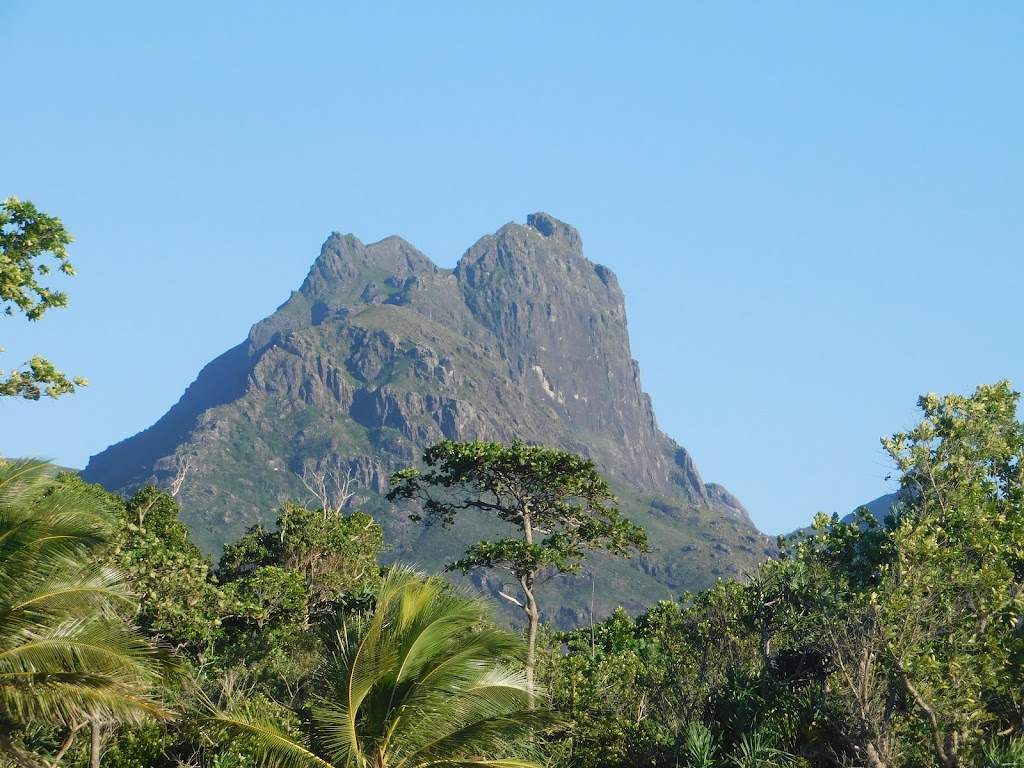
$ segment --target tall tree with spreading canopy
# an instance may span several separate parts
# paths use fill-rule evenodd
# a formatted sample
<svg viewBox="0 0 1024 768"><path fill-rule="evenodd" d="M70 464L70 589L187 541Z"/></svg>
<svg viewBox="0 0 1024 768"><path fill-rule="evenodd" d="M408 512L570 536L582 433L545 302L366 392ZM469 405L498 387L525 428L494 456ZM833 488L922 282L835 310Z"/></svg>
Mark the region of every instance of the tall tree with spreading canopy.
<svg viewBox="0 0 1024 768"><path fill-rule="evenodd" d="M510 445L492 442L457 442L446 440L428 449L422 458L429 470L407 469L394 474L388 500L405 499L422 501L424 512L411 514L412 519L450 526L460 511L477 510L517 527L519 535L471 544L463 557L449 564L446 569L467 572L478 567L508 570L522 591L522 602L506 594L522 608L528 620L527 680L533 682L540 611L536 597L537 580L547 574L578 573L587 550L604 550L621 557L648 547L643 529L620 516L614 495L591 461L568 452L516 442Z"/></svg>
<svg viewBox="0 0 1024 768"><path fill-rule="evenodd" d="M48 309L67 307L67 294L50 289L38 283L37 276L46 276L52 268L46 257L64 274L73 276L75 272L65 249L73 240L59 219L41 212L30 202L11 197L0 202L0 311L9 316L18 311L31 321L39 320ZM37 355L25 363L25 370L0 371L0 396L13 396L38 401L42 393L55 398L75 391L75 387L88 385L83 377L69 377L55 368L53 363Z"/></svg>

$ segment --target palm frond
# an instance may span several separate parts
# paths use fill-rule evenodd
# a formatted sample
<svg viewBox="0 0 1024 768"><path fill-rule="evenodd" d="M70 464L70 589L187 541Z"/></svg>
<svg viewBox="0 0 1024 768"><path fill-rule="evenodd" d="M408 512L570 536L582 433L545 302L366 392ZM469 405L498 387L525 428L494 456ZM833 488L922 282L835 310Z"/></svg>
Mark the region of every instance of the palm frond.
<svg viewBox="0 0 1024 768"><path fill-rule="evenodd" d="M68 722L99 710L111 719L135 721L148 716L165 717L169 715L148 692L157 686L166 667L166 655L139 637L126 625L97 617L69 619L49 626L38 626L20 633L13 643L0 650L0 703L5 711L15 713L18 718L50 722Z"/></svg>
<svg viewBox="0 0 1024 768"><path fill-rule="evenodd" d="M86 564L90 552L106 542L114 527L114 517L97 495L56 483L54 467L36 459L0 463L0 713L26 722L69 723L96 715L113 721L137 723L149 717L166 718L170 716L151 692L169 668L167 655L143 639L117 615L117 607L132 599L119 572L107 566Z"/></svg>
<svg viewBox="0 0 1024 768"><path fill-rule="evenodd" d="M522 760L526 763L533 764L523 753L536 750L529 742L529 738L542 729L551 725L554 719L550 712L538 710L517 710L503 716L478 719L460 728L447 731L426 742L413 751L399 755L400 759L394 763L416 768L433 765L456 764L497 758ZM510 754L513 750L518 753L514 759Z"/></svg>
<svg viewBox="0 0 1024 768"><path fill-rule="evenodd" d="M441 760L504 760L513 748L522 751L535 728L551 721L547 713L530 711L531 694L522 671L506 668L502 662L524 656L522 640L493 626L481 604L452 591L447 585L406 569L393 569L384 580L375 614L365 626L329 659L325 668L328 695L319 699L313 709L313 720L326 752L337 764L358 764L374 755L383 757L386 765L418 766Z"/></svg>
<svg viewBox="0 0 1024 768"><path fill-rule="evenodd" d="M307 747L282 730L272 721L242 709L231 713L215 713L204 720L213 729L235 738L243 738L247 746L259 755L260 765L266 768L336 768L332 764L319 757Z"/></svg>
<svg viewBox="0 0 1024 768"><path fill-rule="evenodd" d="M106 612L107 606L123 603L134 604L137 600L128 590L119 571L105 564L85 568L75 567L64 569L26 591L13 600L7 610L11 613L28 610L37 611Z"/></svg>
<svg viewBox="0 0 1024 768"><path fill-rule="evenodd" d="M260 764L273 768L364 768L371 765L389 768L465 767L496 768L537 768L541 763L532 759L536 747L529 742L537 729L549 725L553 718L549 712L530 709L531 693L522 670L505 666L508 661L523 658L522 640L493 626L481 604L457 594L441 582L407 569L392 569L384 578L374 614L348 633L337 633L320 675L320 691L311 706L314 747L302 742L268 717L242 704L228 711L215 712L207 719L210 729L241 739L259 755Z"/></svg>

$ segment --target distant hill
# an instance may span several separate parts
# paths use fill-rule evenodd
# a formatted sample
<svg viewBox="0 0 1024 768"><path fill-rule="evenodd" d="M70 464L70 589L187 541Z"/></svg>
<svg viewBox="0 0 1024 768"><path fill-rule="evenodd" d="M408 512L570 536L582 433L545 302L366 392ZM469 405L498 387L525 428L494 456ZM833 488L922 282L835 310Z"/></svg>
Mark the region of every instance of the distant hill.
<svg viewBox="0 0 1024 768"><path fill-rule="evenodd" d="M623 295L613 272L584 258L581 238L574 228L541 212L482 238L466 252L454 270L443 270L398 236L366 246L353 235L331 234L302 285L274 314L254 325L247 340L208 364L174 407L152 427L94 456L82 476L124 493L150 481L166 487L178 476L184 516L201 546L211 554L255 523L272 524L282 499L305 500L311 496L299 476L335 474L351 478L355 493L348 506L374 513L395 545L393 557L435 569L470 542L493 532L482 522L469 520L448 532L424 530L383 499L392 471L416 464L425 448L442 439L524 441L562 448L592 458L620 494L625 514L648 529L653 552L626 563L594 558L594 568L548 593L549 616L568 626L589 619L592 593L599 614L619 603L635 608L709 585L719 576L742 575L773 550L768 538L758 533L742 504L721 486L704 483L689 453L658 429L650 398L642 391L638 363L631 358ZM493 592L501 587L484 575L476 581Z"/></svg>
<svg viewBox="0 0 1024 768"><path fill-rule="evenodd" d="M891 492L861 506L867 508L878 521L883 524L897 498L897 494ZM849 522L856 511L844 518L844 522Z"/></svg>
<svg viewBox="0 0 1024 768"><path fill-rule="evenodd" d="M884 524L886 518L897 499L897 493L892 493L884 495L864 504L858 506L855 510L840 518L840 522L847 524L852 523L857 513L863 508L867 508L868 510L880 524ZM814 533L812 526L808 525L785 535L786 539L791 536L804 534L805 535Z"/></svg>

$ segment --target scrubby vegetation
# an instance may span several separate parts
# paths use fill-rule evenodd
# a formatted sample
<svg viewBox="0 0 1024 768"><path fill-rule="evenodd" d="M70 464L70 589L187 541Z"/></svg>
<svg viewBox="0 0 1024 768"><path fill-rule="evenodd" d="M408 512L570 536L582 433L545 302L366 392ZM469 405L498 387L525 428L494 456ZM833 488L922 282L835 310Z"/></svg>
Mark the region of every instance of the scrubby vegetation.
<svg viewBox="0 0 1024 768"><path fill-rule="evenodd" d="M36 462L6 462L0 470L0 520L3 524L0 764L35 766L473 765L634 766L1019 766L1024 755L1024 641L1024 428L1015 415L1018 395L1003 381L969 396L923 396L921 424L883 441L902 479L897 505L881 524L864 511L848 522L819 515L811 531L780 542L780 554L744 581L724 580L708 591L652 606L633 619L622 609L590 627L566 633L541 628L534 691L524 675L525 643L513 631L499 628L478 603L429 576L382 570L377 561L386 546L380 529L368 515L284 504L275 531L256 527L212 565L191 542L171 495L148 486L126 501Z"/></svg>

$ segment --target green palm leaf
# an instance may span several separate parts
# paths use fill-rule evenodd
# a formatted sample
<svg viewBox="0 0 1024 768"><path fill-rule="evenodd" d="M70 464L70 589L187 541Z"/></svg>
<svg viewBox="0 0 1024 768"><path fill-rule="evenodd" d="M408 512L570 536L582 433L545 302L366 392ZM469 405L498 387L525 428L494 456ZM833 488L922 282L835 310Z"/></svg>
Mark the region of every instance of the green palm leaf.
<svg viewBox="0 0 1024 768"><path fill-rule="evenodd" d="M166 668L164 654L142 639L135 630L118 617L117 608L135 603L115 569L87 562L91 552L107 542L115 521L97 496L60 485L53 478L54 468L42 461L0 462L0 712L16 721L71 724L89 718L135 723L151 716L168 716L151 693Z"/></svg>
<svg viewBox="0 0 1024 768"><path fill-rule="evenodd" d="M206 719L212 731L228 734L234 739L241 737L262 758L261 765L279 768L334 768L332 764L319 757L293 735L286 733L272 721L242 705L234 707L229 712L218 712Z"/></svg>
<svg viewBox="0 0 1024 768"><path fill-rule="evenodd" d="M440 579L428 579L408 569L392 569L383 581L374 614L346 634L338 633L321 670L321 692L311 709L315 748L308 748L269 723L244 714L217 714L210 722L246 736L258 747L264 765L291 768L310 766L345 768L416 768L456 766L489 766L493 768L528 768L539 764L529 759L531 735L552 720L549 713L530 708L533 697L520 664L526 652L522 640L493 626L483 605L457 593Z"/></svg>

